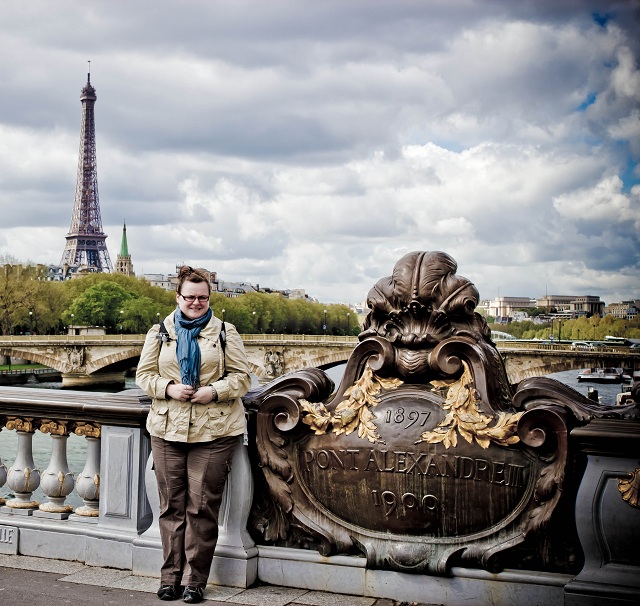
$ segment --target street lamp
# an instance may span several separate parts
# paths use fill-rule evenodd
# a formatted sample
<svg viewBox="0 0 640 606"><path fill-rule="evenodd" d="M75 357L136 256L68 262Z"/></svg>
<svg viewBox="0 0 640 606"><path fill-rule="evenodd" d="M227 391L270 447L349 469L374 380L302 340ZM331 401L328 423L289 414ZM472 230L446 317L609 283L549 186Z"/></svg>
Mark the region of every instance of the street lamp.
<svg viewBox="0 0 640 606"><path fill-rule="evenodd" d="M123 326L122 321L123 323L123 317L124 311L122 310L120 310L120 330L121 336L123 331Z"/></svg>
<svg viewBox="0 0 640 606"><path fill-rule="evenodd" d="M324 316L323 331L325 336L327 333L327 321L326 317L327 311L328 310L324 309Z"/></svg>
<svg viewBox="0 0 640 606"><path fill-rule="evenodd" d="M256 330L257 332L256 325L256 311L254 311L252 312L253 326L254 330Z"/></svg>
<svg viewBox="0 0 640 606"><path fill-rule="evenodd" d="M226 310L223 308L221 311L221 318L222 322L224 322L225 312Z"/></svg>
<svg viewBox="0 0 640 606"><path fill-rule="evenodd" d="M29 313L30 334L31 336L33 333L33 311L30 310Z"/></svg>
<svg viewBox="0 0 640 606"><path fill-rule="evenodd" d="M350 335L350 313L347 313L347 335Z"/></svg>

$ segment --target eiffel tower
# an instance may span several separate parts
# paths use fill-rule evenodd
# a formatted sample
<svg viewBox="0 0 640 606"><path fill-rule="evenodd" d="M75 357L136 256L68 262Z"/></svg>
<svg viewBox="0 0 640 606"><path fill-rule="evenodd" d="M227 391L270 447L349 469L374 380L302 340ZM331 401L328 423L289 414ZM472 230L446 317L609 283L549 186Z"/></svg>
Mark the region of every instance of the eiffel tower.
<svg viewBox="0 0 640 606"><path fill-rule="evenodd" d="M74 205L69 232L66 236L66 243L61 262L62 267L74 267L81 271L100 272L109 272L113 270L106 243L106 235L103 231L102 226L99 203L97 178L94 107L97 98L94 88L91 84L89 71L86 86L81 90L82 116L77 180Z"/></svg>

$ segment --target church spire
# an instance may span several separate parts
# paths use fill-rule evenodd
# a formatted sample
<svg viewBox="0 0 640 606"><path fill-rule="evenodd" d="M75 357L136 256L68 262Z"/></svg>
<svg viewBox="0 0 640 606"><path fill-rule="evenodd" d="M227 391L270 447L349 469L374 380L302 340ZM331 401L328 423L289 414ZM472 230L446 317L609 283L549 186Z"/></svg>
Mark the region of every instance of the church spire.
<svg viewBox="0 0 640 606"><path fill-rule="evenodd" d="M120 252L117 258L115 272L131 276L135 275L133 269L131 258L128 249L126 230L126 220L123 224L123 228Z"/></svg>
<svg viewBox="0 0 640 606"><path fill-rule="evenodd" d="M123 225L123 230L121 244L120 252L120 256L125 257L129 257L128 248L126 230L126 220Z"/></svg>

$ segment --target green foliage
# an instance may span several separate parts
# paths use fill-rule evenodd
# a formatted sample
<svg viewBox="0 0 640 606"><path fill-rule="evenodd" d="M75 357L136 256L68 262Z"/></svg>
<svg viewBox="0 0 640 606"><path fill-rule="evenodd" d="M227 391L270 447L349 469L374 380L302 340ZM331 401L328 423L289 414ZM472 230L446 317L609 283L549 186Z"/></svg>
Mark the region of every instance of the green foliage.
<svg viewBox="0 0 640 606"><path fill-rule="evenodd" d="M46 268L41 265L23 265L6 263L0 267L0 330L2 334L17 334L29 332L49 332L56 329L61 311L65 306L64 297L59 289L48 288L54 284L46 282Z"/></svg>
<svg viewBox="0 0 640 606"><path fill-rule="evenodd" d="M531 321L513 322L505 325L499 324L491 324L490 329L506 332L518 338L527 339L548 339L552 334L554 339L570 340L601 341L608 335L636 339L640 338L640 315L632 320L617 319L612 316L608 315L602 318L595 316L590 318L582 317L576 319L562 320L555 320L551 323L535 324Z"/></svg>
<svg viewBox="0 0 640 606"><path fill-rule="evenodd" d="M211 306L216 316L234 324L240 333L313 334L324 334L323 326L325 317L324 310L328 311L326 317L327 334L338 335L358 335L361 329L356 315L347 305L325 305L300 299L289 300L278 294L248 293L236 298L227 298L218 293L212 293Z"/></svg>
<svg viewBox="0 0 640 606"><path fill-rule="evenodd" d="M168 315L176 306L175 293L153 286L146 280L119 274L95 273L63 282L48 282L45 266L7 264L0 266L0 329L3 334L20 334L32 330L39 333L62 333L69 324L105 327L111 333L145 333L151 325ZM278 294L250 293L234 298L228 298L220 293L212 293L210 304L216 316L234 324L241 333L324 334L323 326L326 316L326 333L334 335L358 335L361 329L357 314L344 305L325 305L304 300L289 300Z"/></svg>

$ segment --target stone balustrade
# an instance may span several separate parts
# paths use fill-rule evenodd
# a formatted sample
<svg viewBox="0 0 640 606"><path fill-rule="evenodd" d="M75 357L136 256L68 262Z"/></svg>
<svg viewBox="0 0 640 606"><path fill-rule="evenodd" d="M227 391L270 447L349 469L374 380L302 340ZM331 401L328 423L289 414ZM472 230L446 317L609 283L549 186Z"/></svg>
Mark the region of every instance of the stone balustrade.
<svg viewBox="0 0 640 606"><path fill-rule="evenodd" d="M145 434L144 425L149 405L148 399L140 395L133 395L0 387L0 442L10 430L17 433L15 458L8 470L6 464L0 463L0 488L8 496L0 511L0 525L13 529L11 542L0 545L1 551L76 560L118 567L131 567L131 542L151 524L152 516L145 490L144 471L150 451L149 439ZM70 435L80 436L86 443L86 456L84 468L75 478L67 462L67 444ZM42 471L34 464L33 439L36 432L50 436L51 454L46 468ZM75 508L68 502L73 490L84 504ZM40 502L33 497L39 487L45 498Z"/></svg>
<svg viewBox="0 0 640 606"><path fill-rule="evenodd" d="M159 504L148 435L144 427L150 401L138 389L116 394L0 387L0 445L11 432L16 452L10 467L0 461L0 495L5 495L8 501L0 505L0 552L84 562L89 565L113 567L148 576L158 576L162 553L157 523ZM637 452L640 435L637 419L596 420L572 431L571 438L576 454L587 459L584 479L574 478L580 489L568 525L577 524L586 565L578 575L513 569L498 573L453 567L450 579L368 568L366 558L349 555L324 556L314 550L270 545L256 546L247 529L253 494L253 478L246 445L238 447L221 506L218 545L209 581L246 588L257 581L315 590L332 591L416 601L423 598L426 585L433 600L444 603L456 594L481 604L517 603L518 596L526 595L527 603L599 604L626 604L637 603L639 564L635 549L639 521ZM74 477L67 462L67 446L70 437L87 443L83 470ZM51 454L44 470L37 469L33 453L33 438L38 434L51 442ZM260 398L270 397L276 387L262 387ZM43 492L45 499L34 499L35 492ZM84 503L74 507L69 500Z"/></svg>
<svg viewBox="0 0 640 606"><path fill-rule="evenodd" d="M129 390L117 394L62 390L39 390L15 387L0 387L0 446L10 432L15 432L15 453L8 455L13 461L10 466L0 461L0 507L0 552L80 561L90 565L114 567L152 576L159 575L162 549L157 524L159 505L148 435L144 427L151 400L139 390ZM253 488L246 446L241 445L235 455L233 468L223 498L215 575L224 574L224 583L246 588L257 578L257 550L246 529ZM67 448L69 436L84 440L86 454L82 471L75 476L69 469ZM51 444L50 457L45 469L40 471L35 463L33 443L36 433L49 438ZM44 493L44 499L35 499L34 493Z"/></svg>

